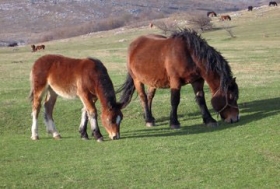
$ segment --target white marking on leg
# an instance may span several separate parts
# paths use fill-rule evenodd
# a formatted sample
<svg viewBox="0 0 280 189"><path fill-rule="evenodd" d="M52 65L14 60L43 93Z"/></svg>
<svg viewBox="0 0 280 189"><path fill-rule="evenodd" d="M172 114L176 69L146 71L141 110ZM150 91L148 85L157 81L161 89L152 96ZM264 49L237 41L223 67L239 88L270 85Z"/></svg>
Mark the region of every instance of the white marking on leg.
<svg viewBox="0 0 280 189"><path fill-rule="evenodd" d="M84 107L82 110L81 120L79 129L80 127L80 129L83 128L85 126L87 115L86 109Z"/></svg>
<svg viewBox="0 0 280 189"><path fill-rule="evenodd" d="M89 120L91 125L91 130L93 131L97 129L98 127L97 119L95 117L89 116Z"/></svg>
<svg viewBox="0 0 280 189"><path fill-rule="evenodd" d="M37 140L38 138L38 122L36 116L37 112L35 111L33 111L31 115L32 115L32 120L31 133L32 131L31 139L33 140Z"/></svg>
<svg viewBox="0 0 280 189"><path fill-rule="evenodd" d="M56 129L55 124L53 121L54 120L49 119L47 120L45 120L46 128L48 133L52 134L52 135L54 138L60 135Z"/></svg>

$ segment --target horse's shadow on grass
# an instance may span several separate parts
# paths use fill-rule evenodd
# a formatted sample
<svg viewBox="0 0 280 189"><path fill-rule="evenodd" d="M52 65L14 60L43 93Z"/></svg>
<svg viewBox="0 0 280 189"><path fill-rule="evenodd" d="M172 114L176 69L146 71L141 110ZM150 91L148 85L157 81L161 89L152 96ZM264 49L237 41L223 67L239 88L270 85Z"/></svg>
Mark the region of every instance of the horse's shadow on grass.
<svg viewBox="0 0 280 189"><path fill-rule="evenodd" d="M267 118L275 115L280 113L280 97L278 98L264 99L248 102L246 102L239 104L239 109L241 117L240 121L236 123L230 124L225 123L220 120L218 121L219 125L218 127L212 128L205 126L203 123L190 126L181 125L181 128L178 130L171 130L169 127L169 117L161 117L156 119L156 126L149 128L145 128L145 125L142 129L135 131L131 131L122 133L122 138L133 138L154 137L177 136L181 135L198 134L202 133L220 131L220 130L229 129L236 127L242 126L246 126L246 124ZM182 120L186 121L194 116L200 116L199 111L198 113L185 115L178 115L178 118L181 122ZM167 127L159 127L164 125ZM144 125L144 120L142 124Z"/></svg>

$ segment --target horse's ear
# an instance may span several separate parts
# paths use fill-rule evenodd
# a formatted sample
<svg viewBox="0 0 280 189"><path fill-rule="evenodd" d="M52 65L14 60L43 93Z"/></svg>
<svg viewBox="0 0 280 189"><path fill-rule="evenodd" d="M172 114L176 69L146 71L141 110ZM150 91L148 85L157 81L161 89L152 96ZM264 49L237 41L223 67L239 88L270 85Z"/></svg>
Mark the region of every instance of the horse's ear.
<svg viewBox="0 0 280 189"><path fill-rule="evenodd" d="M233 79L229 82L229 86L230 84L231 86L235 84L236 82L236 77L232 78Z"/></svg>

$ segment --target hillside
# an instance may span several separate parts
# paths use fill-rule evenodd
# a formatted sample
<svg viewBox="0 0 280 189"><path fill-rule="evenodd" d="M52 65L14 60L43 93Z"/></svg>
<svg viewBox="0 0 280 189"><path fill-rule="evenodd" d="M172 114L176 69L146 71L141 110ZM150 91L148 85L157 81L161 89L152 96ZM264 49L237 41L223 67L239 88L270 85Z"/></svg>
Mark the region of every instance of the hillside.
<svg viewBox="0 0 280 189"><path fill-rule="evenodd" d="M226 11L234 11L246 9L248 5L259 6L267 3L266 1L260 0L248 1L250 0L228 0L230 1L214 0L197 1L195 0L174 0L170 1L166 0L159 1L155 0L142 0L141 2L134 0L47 0L31 0L27 1L15 0L2 0L0 3L0 42L2 42L2 46L13 41L16 41L25 44L40 41L48 41L59 38L65 38L65 31L74 30L72 36L86 33L96 31L97 22L104 21L102 28L106 30L106 24L113 28L123 24L129 24L136 21L131 19L133 17L138 18L137 22L148 20L152 18L158 18L167 17L171 14L183 12L205 12L209 10L213 10L219 13ZM124 23L116 23L117 18L122 19ZM49 32L56 30L55 36Z"/></svg>

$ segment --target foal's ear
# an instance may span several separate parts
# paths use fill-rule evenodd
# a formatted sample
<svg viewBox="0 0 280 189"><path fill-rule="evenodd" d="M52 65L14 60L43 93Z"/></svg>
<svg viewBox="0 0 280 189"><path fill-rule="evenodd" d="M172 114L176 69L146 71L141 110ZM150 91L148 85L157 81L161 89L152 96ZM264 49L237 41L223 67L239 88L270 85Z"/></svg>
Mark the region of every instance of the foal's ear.
<svg viewBox="0 0 280 189"><path fill-rule="evenodd" d="M229 82L229 86L234 86L232 85L236 84L236 77L232 78L233 79Z"/></svg>

